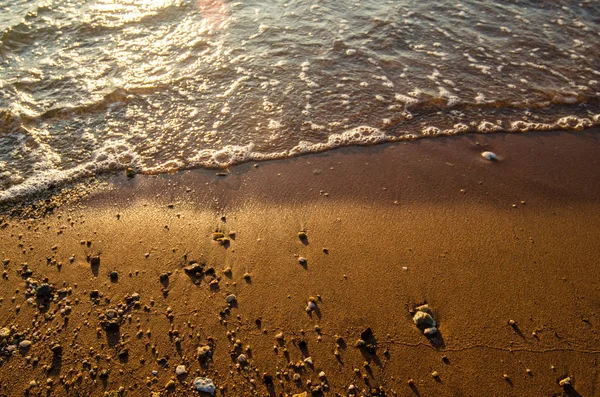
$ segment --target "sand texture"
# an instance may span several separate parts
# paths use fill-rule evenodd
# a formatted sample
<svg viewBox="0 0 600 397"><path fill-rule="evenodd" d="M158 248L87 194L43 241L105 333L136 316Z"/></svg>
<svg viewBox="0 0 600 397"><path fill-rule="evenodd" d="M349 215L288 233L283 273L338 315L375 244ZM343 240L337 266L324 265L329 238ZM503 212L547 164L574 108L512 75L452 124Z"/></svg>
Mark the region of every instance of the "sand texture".
<svg viewBox="0 0 600 397"><path fill-rule="evenodd" d="M197 396L192 385L197 376L212 378L218 396L367 395L406 396L600 396L598 365L600 354L600 130L574 133L472 135L362 148L349 148L287 160L241 165L225 171L196 170L158 176L112 176L107 187L38 219L4 216L0 233L0 260L5 258L0 294L0 395L145 396ZM439 331L428 338L412 321L416 306L427 303ZM487 161L479 155L486 149L495 152L501 161ZM185 365L186 374L176 375L178 365ZM572 386L558 384L568 376Z"/></svg>

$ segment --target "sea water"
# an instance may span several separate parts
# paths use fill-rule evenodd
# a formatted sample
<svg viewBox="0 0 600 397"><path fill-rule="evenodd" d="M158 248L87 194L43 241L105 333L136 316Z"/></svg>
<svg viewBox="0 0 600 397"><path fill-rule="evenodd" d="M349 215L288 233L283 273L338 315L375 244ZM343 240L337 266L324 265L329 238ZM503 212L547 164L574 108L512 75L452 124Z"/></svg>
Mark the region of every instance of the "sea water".
<svg viewBox="0 0 600 397"><path fill-rule="evenodd" d="M349 145L358 145L469 133L519 132L560 129L580 130L600 124L600 2L596 0L415 1L265 0L0 0L0 202L88 176L129 167L141 173L160 173L195 167L225 168L240 162L282 158Z"/></svg>

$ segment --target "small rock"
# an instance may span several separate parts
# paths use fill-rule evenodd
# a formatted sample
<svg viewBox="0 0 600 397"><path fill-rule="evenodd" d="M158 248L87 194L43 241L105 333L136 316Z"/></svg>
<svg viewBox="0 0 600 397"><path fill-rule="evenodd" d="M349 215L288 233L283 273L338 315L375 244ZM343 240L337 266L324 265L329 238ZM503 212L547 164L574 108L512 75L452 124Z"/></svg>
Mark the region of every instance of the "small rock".
<svg viewBox="0 0 600 397"><path fill-rule="evenodd" d="M435 335L438 331L439 330L435 327L428 327L430 328L426 328L423 332L424 335L428 337Z"/></svg>
<svg viewBox="0 0 600 397"><path fill-rule="evenodd" d="M111 319L115 318L118 314L119 313L115 310L113 309L110 309L106 310L105 314L107 318Z"/></svg>
<svg viewBox="0 0 600 397"><path fill-rule="evenodd" d="M62 346L59 344L55 344L51 347L51 351L52 351L54 355L61 355L63 350Z"/></svg>
<svg viewBox="0 0 600 397"><path fill-rule="evenodd" d="M247 359L246 355L242 354L240 354L237 359L239 363L243 365L247 363L248 359Z"/></svg>
<svg viewBox="0 0 600 397"><path fill-rule="evenodd" d="M284 334L283 332L279 332L279 333L275 335L276 340L281 341L284 339Z"/></svg>
<svg viewBox="0 0 600 397"><path fill-rule="evenodd" d="M301 379L301 378L300 374L296 373L293 376L293 380L297 382Z"/></svg>
<svg viewBox="0 0 600 397"><path fill-rule="evenodd" d="M304 360L305 363L312 366L313 365L313 361L311 357L309 356L310 357L306 357Z"/></svg>
<svg viewBox="0 0 600 397"><path fill-rule="evenodd" d="M308 394L306 391L298 394L293 394L292 397L307 397L308 395Z"/></svg>
<svg viewBox="0 0 600 397"><path fill-rule="evenodd" d="M36 296L39 298L45 298L52 294L52 288L49 284L45 283L42 283L44 284L39 285L36 290Z"/></svg>
<svg viewBox="0 0 600 397"><path fill-rule="evenodd" d="M326 378L326 375L324 371L322 371L318 374L319 378L323 379Z"/></svg>
<svg viewBox="0 0 600 397"><path fill-rule="evenodd" d="M198 377L193 381L194 388L198 391L214 395L216 389L212 379L204 377Z"/></svg>
<svg viewBox="0 0 600 397"><path fill-rule="evenodd" d="M262 380L263 384L268 385L273 385L273 377L270 375L266 373L263 373Z"/></svg>
<svg viewBox="0 0 600 397"><path fill-rule="evenodd" d="M303 257L299 257L298 260L298 262L302 265L306 265L307 263L307 259Z"/></svg>
<svg viewBox="0 0 600 397"><path fill-rule="evenodd" d="M198 358L202 360L208 359L212 354L212 350L210 346L209 345L205 345L197 348L197 350Z"/></svg>
<svg viewBox="0 0 600 397"><path fill-rule="evenodd" d="M176 371L177 376L180 376L187 373L185 365L178 365L176 368L175 373Z"/></svg>
<svg viewBox="0 0 600 397"><path fill-rule="evenodd" d="M173 389L177 386L176 385L175 381L171 379L171 380L168 381L165 386L165 389Z"/></svg>
<svg viewBox="0 0 600 397"><path fill-rule="evenodd" d="M31 346L32 342L29 340L24 340L19 343L19 347L22 349L27 349Z"/></svg>
<svg viewBox="0 0 600 397"><path fill-rule="evenodd" d="M490 151L485 151L481 153L481 155L482 157L489 161L497 161L498 159L496 154Z"/></svg>
<svg viewBox="0 0 600 397"><path fill-rule="evenodd" d="M118 272L116 271L111 271L109 275L111 280L117 280L119 276L118 277Z"/></svg>
<svg viewBox="0 0 600 397"><path fill-rule="evenodd" d="M512 327L516 326L516 321L515 321L511 319L508 321L508 325L510 325Z"/></svg>
<svg viewBox="0 0 600 397"><path fill-rule="evenodd" d="M212 238L214 241L218 241L224 239L225 237L224 233L220 232L215 232L212 234Z"/></svg>
<svg viewBox="0 0 600 397"><path fill-rule="evenodd" d="M229 303L232 303L236 301L237 299L235 295L233 294L231 294L226 297L226 301Z"/></svg>
<svg viewBox="0 0 600 397"><path fill-rule="evenodd" d="M436 323L432 316L428 313L422 311L418 311L414 314L413 319L413 321L418 328L423 329L434 327L436 326Z"/></svg>
<svg viewBox="0 0 600 397"><path fill-rule="evenodd" d="M7 338L10 336L11 332L10 328L4 327L2 328L0 328L0 340L2 340Z"/></svg>

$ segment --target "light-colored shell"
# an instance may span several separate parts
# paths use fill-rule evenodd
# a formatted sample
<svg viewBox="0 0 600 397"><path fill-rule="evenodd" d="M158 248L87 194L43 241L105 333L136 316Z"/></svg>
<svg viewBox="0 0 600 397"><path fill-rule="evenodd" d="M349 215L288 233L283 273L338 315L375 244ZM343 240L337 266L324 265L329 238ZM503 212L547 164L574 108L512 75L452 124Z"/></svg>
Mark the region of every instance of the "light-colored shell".
<svg viewBox="0 0 600 397"><path fill-rule="evenodd" d="M559 381L559 385L562 387L569 386L571 385L571 378L569 377L567 377Z"/></svg>
<svg viewBox="0 0 600 397"><path fill-rule="evenodd" d="M481 156L487 160L491 161L495 161L498 160L497 155L493 152L489 151L485 151L481 153Z"/></svg>

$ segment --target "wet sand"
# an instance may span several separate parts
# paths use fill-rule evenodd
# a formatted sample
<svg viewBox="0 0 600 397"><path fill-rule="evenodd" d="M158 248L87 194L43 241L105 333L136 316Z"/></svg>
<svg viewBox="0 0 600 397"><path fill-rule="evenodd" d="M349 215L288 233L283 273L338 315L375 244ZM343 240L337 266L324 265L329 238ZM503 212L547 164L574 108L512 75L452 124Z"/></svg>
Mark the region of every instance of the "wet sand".
<svg viewBox="0 0 600 397"><path fill-rule="evenodd" d="M0 289L0 327L14 327L0 342L0 395L126 395L192 395L192 383L198 375L213 379L218 395L347 395L352 384L357 395L420 396L591 396L600 394L599 360L600 256L600 130L573 133L470 135L360 148L348 148L293 159L238 166L224 172L197 170L164 176L114 176L106 187L39 220L4 217L0 238L0 259L6 258ZM425 302L431 309L440 333L429 339L413 324L410 311ZM486 161L479 153L492 149L501 159L497 162ZM27 277L39 287L27 303ZM199 359L198 347L208 346L213 356ZM572 387L561 388L559 381L570 376ZM362 332L368 346L354 347ZM175 376L176 366L185 365L187 374ZM247 357L246 365L237 366L240 353ZM25 340L32 342L28 348L13 346ZM306 310L311 298L315 300L315 310Z"/></svg>

